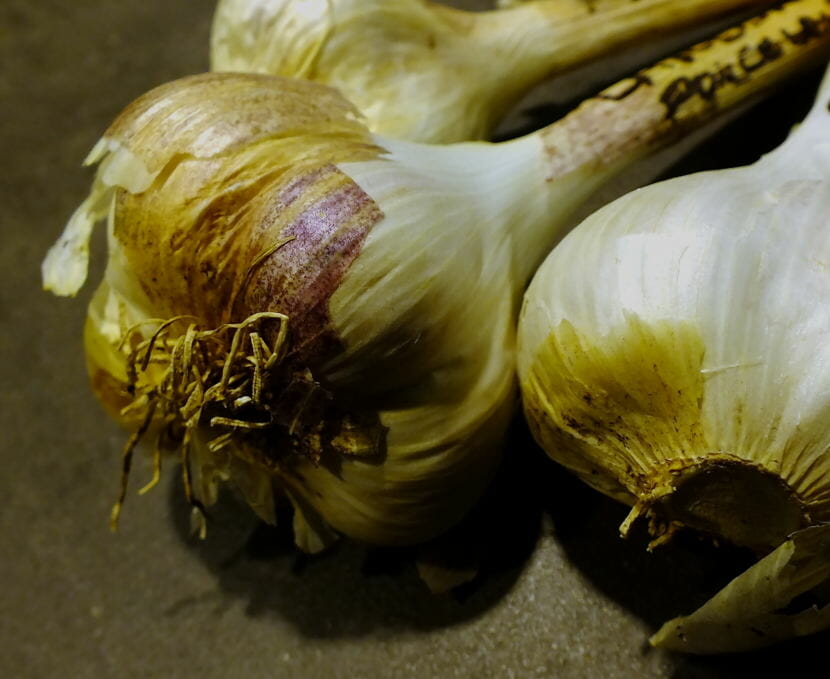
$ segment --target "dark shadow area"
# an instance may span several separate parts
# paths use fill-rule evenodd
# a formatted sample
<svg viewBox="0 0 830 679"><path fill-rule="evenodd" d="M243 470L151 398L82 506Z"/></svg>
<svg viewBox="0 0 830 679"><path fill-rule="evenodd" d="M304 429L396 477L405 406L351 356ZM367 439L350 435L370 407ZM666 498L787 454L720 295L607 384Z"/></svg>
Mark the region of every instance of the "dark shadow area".
<svg viewBox="0 0 830 679"><path fill-rule="evenodd" d="M739 549L715 545L690 533L681 532L668 544L648 553L647 546L649 539L643 524L636 523L627 539L619 536L619 527L629 511L628 507L594 490L559 465L550 463L546 481L550 490L545 495L545 510L552 516L555 537L569 558L598 590L656 629L664 620L692 611L754 561L751 554ZM526 447L534 445L528 432Z"/></svg>
<svg viewBox="0 0 830 679"><path fill-rule="evenodd" d="M173 484L170 499L177 532L216 576L220 587L228 597L244 600L251 616L276 615L289 621L304 635L320 638L354 638L373 632L393 634L403 629L431 629L453 625L482 615L510 590L534 548L540 532L545 478L553 466L535 448L517 443L525 439L514 431L509 438L507 453L494 482L479 505L463 523L428 545L416 548L387 548L369 547L344 540L319 556L302 555L293 544L290 510L282 512L277 527L260 523L249 509L227 492L211 510L207 538L204 542L192 537L181 484ZM416 559L427 551L434 558L463 567L478 566L476 578L445 595L431 594L417 572ZM181 601L171 607L171 615L180 607Z"/></svg>
<svg viewBox="0 0 830 679"><path fill-rule="evenodd" d="M418 549L372 548L344 540L323 555L307 556L294 547L289 512L283 512L277 527L262 524L243 503L227 492L212 510L207 540L192 538L181 484L173 484L170 499L177 533L216 577L226 601L214 610L218 616L232 601L243 600L250 616L274 616L289 621L301 634L313 638L350 639L372 634L391 637L403 630L426 630L452 626L478 617L500 601L516 582L540 535L544 512L552 518L555 538L571 562L598 591L644 621L655 631L667 619L692 612L755 561L750 552L681 532L669 544L648 553L646 531L638 525L627 540L617 531L629 508L598 493L549 459L538 449L524 423L517 419L510 432L507 457L486 497L467 520L431 545L432 549L464 564L478 563L479 576L446 595L431 594L415 569ZM830 634L826 633L749 653L717 656L673 656L676 666L671 679L735 679L810 668L821 662ZM173 616L193 602L184 599L171 604L167 614ZM642 653L653 653L644 637Z"/></svg>
<svg viewBox="0 0 830 679"><path fill-rule="evenodd" d="M555 537L569 558L599 591L644 621L655 631L665 622L674 617L691 613L756 561L751 552L728 545L717 545L690 532L681 532L669 543L650 552L646 549L649 539L644 525L636 525L627 539L619 537L619 526L628 513L629 508L595 491L558 465L550 464L544 479L549 491L544 494L546 511L553 518ZM754 652L713 656L691 656L672 654L677 664L671 679L739 679L773 676L772 672L796 671L796 676L807 676L806 670L821 666L830 637L830 632L783 643ZM643 638L643 653L657 652ZM534 446L527 432L523 448Z"/></svg>
<svg viewBox="0 0 830 679"><path fill-rule="evenodd" d="M250 616L276 616L292 623L301 634L314 638L350 639L370 634L392 636L403 630L426 630L452 626L477 617L499 602L515 583L540 536L543 513L552 517L555 538L569 559L598 591L656 629L670 618L692 612L756 560L750 552L681 532L668 544L648 553L645 527L636 525L628 539L620 538L618 529L629 508L595 491L560 466L550 461L533 441L527 428L518 417L509 434L507 456L483 501L463 523L430 545L429 550L461 565L478 564L478 577L445 595L431 594L416 571L419 548L373 548L344 540L320 556L302 555L293 544L290 512L282 511L278 527L261 523L243 503L227 492L211 510L207 540L192 537L181 484L173 484L170 498L177 534L215 575L227 602L243 600ZM709 657L677 655L673 679L737 679L749 676L767 676L766 668L807 667L808 660L817 662L830 635L824 634L751 653ZM174 601L167 613L172 616L192 602ZM643 653L653 652L643 638Z"/></svg>
<svg viewBox="0 0 830 679"><path fill-rule="evenodd" d="M748 677L823 677L827 675L827 648L830 641L830 633L824 632L813 636L792 640L767 648L747 653L740 653L715 656L677 656L678 664L671 679L744 679Z"/></svg>

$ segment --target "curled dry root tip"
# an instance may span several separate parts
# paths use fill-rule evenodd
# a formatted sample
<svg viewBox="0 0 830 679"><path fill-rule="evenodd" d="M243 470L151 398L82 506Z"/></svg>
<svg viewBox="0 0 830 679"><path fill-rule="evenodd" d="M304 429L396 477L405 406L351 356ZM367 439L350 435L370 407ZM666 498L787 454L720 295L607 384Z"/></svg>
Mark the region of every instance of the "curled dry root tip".
<svg viewBox="0 0 830 679"><path fill-rule="evenodd" d="M670 542L678 531L683 527L680 522L663 519L652 510L651 504L654 499L651 498L637 500L619 528L620 537L628 538L633 525L641 519L648 519L648 532L651 538L646 550L651 551Z"/></svg>
<svg viewBox="0 0 830 679"><path fill-rule="evenodd" d="M130 347L127 359L127 390L133 400L121 413L126 416L139 412L141 423L127 441L122 454L121 490L111 512L110 526L115 531L125 498L133 453L154 422L160 425L155 441L153 478L139 493L146 493L160 479L162 450L177 451L181 457L184 491L193 511L200 536L205 534L205 508L194 493L190 463L191 449L196 428L205 425L219 433L207 442L208 451L216 453L249 432L260 432L280 426L284 419L275 410L272 389L287 377L279 368L285 355L288 316L274 312L263 312L252 315L240 323L226 324L212 330L200 329L193 317L180 316L161 322L151 337L145 340L136 325L125 334L121 345ZM263 337L263 324L276 323L278 327L271 346ZM184 334L173 337L170 330L191 319ZM306 374L302 374L311 391L320 387ZM294 411L291 420L296 423L302 414ZM288 376L289 385L297 381L297 375Z"/></svg>

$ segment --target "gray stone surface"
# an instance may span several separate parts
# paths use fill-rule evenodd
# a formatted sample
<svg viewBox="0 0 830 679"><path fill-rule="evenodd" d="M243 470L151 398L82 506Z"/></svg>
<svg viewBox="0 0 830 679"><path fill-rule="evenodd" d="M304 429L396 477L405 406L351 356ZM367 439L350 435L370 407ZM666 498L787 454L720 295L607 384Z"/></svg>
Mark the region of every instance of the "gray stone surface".
<svg viewBox="0 0 830 679"><path fill-rule="evenodd" d="M483 507L451 540L477 551L484 565L481 578L454 597L431 597L416 576L411 553L343 545L321 559L296 556L284 531L263 528L229 497L216 513L206 543L189 538L185 504L173 473L147 497L130 496L118 535L109 534L106 519L118 485L118 455L125 437L103 414L87 388L81 348L81 331L88 288L75 300L56 299L40 291L39 262L89 185L90 172L79 167L83 157L119 109L153 85L207 68L207 40L212 3L175 0L0 0L0 148L4 162L0 175L0 489L0 677L19 678L316 678L504 677L713 679L764 676L785 670L796 677L820 657L827 635L754 654L729 658L687 658L646 649L645 641L662 619L690 610L738 570L745 557L684 538L656 554L646 554L642 534L622 542L615 531L626 510L581 486L542 457L518 422L509 441L509 463ZM796 86L672 170L676 172L746 161L777 142L808 99L815 77ZM629 174L603 197L654 177L680 156L678 148ZM104 245L98 240L92 280L100 276ZM551 89L542 89L533 101L551 101ZM578 92L585 71L567 81ZM528 123L517 115L508 126ZM148 471L137 465L136 478Z"/></svg>

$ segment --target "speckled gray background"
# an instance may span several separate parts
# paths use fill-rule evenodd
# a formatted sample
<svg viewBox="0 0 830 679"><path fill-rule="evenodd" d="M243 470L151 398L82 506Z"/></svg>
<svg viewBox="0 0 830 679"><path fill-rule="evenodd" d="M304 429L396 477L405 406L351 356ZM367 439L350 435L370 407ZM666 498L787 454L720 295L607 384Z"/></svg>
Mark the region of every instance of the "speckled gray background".
<svg viewBox="0 0 830 679"><path fill-rule="evenodd" d="M410 553L343 545L324 557L309 559L294 554L286 531L261 527L229 497L216 514L206 543L189 538L184 503L173 473L149 497L130 497L118 535L110 535L105 523L116 491L123 434L104 416L87 389L80 342L87 289L75 300L59 300L40 292L39 261L88 187L90 174L78 165L112 117L134 97L158 83L205 69L212 2L173 0L0 0L0 360L0 611L0 678L322 678L497 677L726 679L786 673L804 677L829 640L826 635L750 655L715 658L688 658L647 649L645 641L661 620L691 610L741 568L746 557L685 538L654 554L646 554L642 534L623 542L616 533L626 509L591 492L546 461L518 422L509 440L509 461L481 509L448 540L479 555L483 564L481 578L452 597L432 597L417 578ZM674 164L688 144L635 169L601 199L659 175L746 162L777 143L808 104L815 74L730 126L701 150ZM562 113L577 93L592 91L586 79L605 80L623 62L617 57L565 79L533 96L535 119L516 114L504 129L517 129ZM93 279L100 275L102 246L99 240ZM647 57L642 49L627 56L631 65Z"/></svg>

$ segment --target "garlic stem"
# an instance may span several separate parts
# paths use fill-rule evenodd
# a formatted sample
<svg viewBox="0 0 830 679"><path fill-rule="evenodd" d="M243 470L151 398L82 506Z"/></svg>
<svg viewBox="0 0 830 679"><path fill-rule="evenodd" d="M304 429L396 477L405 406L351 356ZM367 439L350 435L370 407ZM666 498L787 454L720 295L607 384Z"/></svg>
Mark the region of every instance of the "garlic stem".
<svg viewBox="0 0 830 679"><path fill-rule="evenodd" d="M522 138L497 144L457 144L444 147L420 145L378 137L378 144L426 175L435 167L444 168L440 181L458 178L451 191L466 191L471 199L483 204L493 223L509 227L514 255L513 262L519 292L554 244L571 228L570 216L602 185L645 155L670 144L734 106L751 99L789 75L827 57L830 45L824 0L799 0L785 3L621 81L582 103L576 110L542 130ZM371 194L376 178L362 177L361 164L348 164L348 170ZM481 194L480 185L502 185L503 191Z"/></svg>
<svg viewBox="0 0 830 679"><path fill-rule="evenodd" d="M525 2L508 10L476 13L474 26L481 41L505 56L515 77L505 81L500 88L510 100L516 100L529 87L545 78L568 70L628 44L645 42L653 36L742 9L754 7L758 10L773 3L762 0L725 1L721 0L611 0L604 2L542 0L534 2Z"/></svg>
<svg viewBox="0 0 830 679"><path fill-rule="evenodd" d="M545 179L564 219L578 205L606 181L646 154L669 144L728 109L751 98L797 70L826 59L830 48L830 21L827 2L821 0L805 0L784 3L687 50L663 60L612 86L584 102L571 114L535 134L544 146ZM524 263L522 275L532 275L544 255L563 234L548 219L529 222L525 227L536 232L546 231L549 238L517 235L517 243L532 243L541 248L534 254L517 248L517 263Z"/></svg>
<svg viewBox="0 0 830 679"><path fill-rule="evenodd" d="M770 4L759 0L615 0L599 4L573 0L536 0L504 11L466 12L423 0L223 0L218 7L212 28L212 70L265 73L310 79L339 88L367 117L370 129L382 135L423 142L442 143L486 138L512 105L539 81L654 34L692 25L743 8Z"/></svg>
<svg viewBox="0 0 830 679"><path fill-rule="evenodd" d="M665 139L678 136L701 119L711 117L715 109L725 109L767 87L773 78L785 77L793 70L826 57L827 6L825 2L799 3L786 3L675 56L670 57L609 88L580 106L577 112L542 133L550 153L551 177L567 173L573 167L590 165L609 166L646 152L655 143L667 143Z"/></svg>

